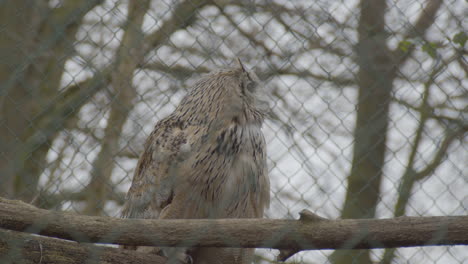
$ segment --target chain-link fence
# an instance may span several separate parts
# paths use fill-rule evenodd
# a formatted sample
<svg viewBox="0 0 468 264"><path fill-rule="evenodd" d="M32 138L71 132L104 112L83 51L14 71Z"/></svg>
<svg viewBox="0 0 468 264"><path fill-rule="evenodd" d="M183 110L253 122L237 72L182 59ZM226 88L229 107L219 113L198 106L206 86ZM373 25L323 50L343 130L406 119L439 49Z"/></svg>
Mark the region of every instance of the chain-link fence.
<svg viewBox="0 0 468 264"><path fill-rule="evenodd" d="M285 1L163 0L155 1L82 0L78 1L26 0L0 1L0 43L1 121L0 196L24 200L44 209L73 211L81 214L119 217L144 142L157 122L172 112L193 83L205 73L233 66L238 58L261 79L272 111L262 127L267 144L271 202L266 218L297 218L298 212L305 208L328 218L386 218L402 216L466 215L468 210L468 155L466 142L468 94L466 50L467 8L464 0L443 1L439 0ZM456 246L358 251L313 251L299 253L290 260L302 263L407 263L468 263L467 247ZM270 263L277 252L272 250L257 250L256 263Z"/></svg>

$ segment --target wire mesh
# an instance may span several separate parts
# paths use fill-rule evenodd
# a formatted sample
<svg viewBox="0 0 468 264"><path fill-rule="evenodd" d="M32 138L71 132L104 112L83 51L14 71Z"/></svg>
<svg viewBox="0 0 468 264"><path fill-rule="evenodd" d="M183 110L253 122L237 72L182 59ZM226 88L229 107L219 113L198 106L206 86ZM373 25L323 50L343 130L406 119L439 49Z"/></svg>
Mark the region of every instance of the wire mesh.
<svg viewBox="0 0 468 264"><path fill-rule="evenodd" d="M0 196L24 200L44 209L72 211L82 214L119 217L144 142L157 122L172 112L194 82L207 72L233 66L237 57L262 80L272 111L262 128L267 144L269 178L271 182L271 204L265 216L269 218L297 218L298 212L306 208L328 218L385 218L401 216L466 215L468 206L466 110L468 105L466 47L466 4L463 0L361 1L205 1L201 0L163 1L21 1L0 1L0 25L1 135ZM347 252L348 262L331 261L337 263L365 263L362 259L385 263L468 263L467 247L455 246ZM310 251L297 254L288 262L307 263L328 263L332 251ZM276 250L257 250L255 263L273 263Z"/></svg>

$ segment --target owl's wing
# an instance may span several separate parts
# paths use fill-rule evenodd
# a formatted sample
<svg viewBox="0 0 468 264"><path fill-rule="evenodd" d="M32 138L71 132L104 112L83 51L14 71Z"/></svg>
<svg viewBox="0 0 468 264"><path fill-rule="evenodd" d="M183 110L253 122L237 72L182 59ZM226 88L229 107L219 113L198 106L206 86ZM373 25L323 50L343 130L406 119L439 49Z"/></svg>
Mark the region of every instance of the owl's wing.
<svg viewBox="0 0 468 264"><path fill-rule="evenodd" d="M169 117L157 123L153 131L148 138L145 144L145 149L138 162L131 186L127 194L126 201L122 213L122 217L127 218L158 218L162 210L171 203L174 193L174 188L177 177L177 169L187 157L190 150L190 145L188 141L187 131L181 125L178 121L173 118Z"/></svg>

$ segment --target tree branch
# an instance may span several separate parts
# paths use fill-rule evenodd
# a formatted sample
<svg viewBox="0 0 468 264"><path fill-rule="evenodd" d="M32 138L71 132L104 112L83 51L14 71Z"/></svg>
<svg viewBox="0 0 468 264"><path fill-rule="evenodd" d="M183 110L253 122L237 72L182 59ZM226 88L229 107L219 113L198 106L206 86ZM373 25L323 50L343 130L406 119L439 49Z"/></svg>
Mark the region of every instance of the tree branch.
<svg viewBox="0 0 468 264"><path fill-rule="evenodd" d="M144 17L148 10L150 5L150 0L144 0L142 1L130 1L128 7L128 12L121 43L117 50L116 56L115 69L111 76L111 84L114 92L113 97L110 103L110 111L103 137L101 144L101 148L97 156L92 162L91 179L86 189L87 193L86 198L86 205L83 212L89 215L99 215L105 205L105 201L111 191L110 179L115 165L114 158L119 149L119 143L124 125L134 105L133 99L137 96L136 89L132 83L133 75L137 67L143 60L145 54L141 52L143 45L142 41L144 36L141 30L143 23Z"/></svg>
<svg viewBox="0 0 468 264"><path fill-rule="evenodd" d="M400 104L404 105L413 109L419 112L420 116L419 124L415 132L415 136L413 141L405 171L402 176L398 190L398 198L395 205L394 214L395 217L399 217L404 215L415 183L420 180L431 175L431 174L442 162L443 157L445 157L447 151L453 140L454 140L459 136L463 135L464 131L463 127L461 126L454 130L447 129L445 137L435 154L433 159L425 168L418 172L414 167L417 154L425 131L425 127L428 119L433 117L434 108L429 104L429 100L431 92L431 87L434 83L437 75L443 70L443 67L438 67L433 70L424 84L424 91L422 95L422 101L420 105L414 108L412 105L401 100ZM383 264L389 264L393 261L395 253L395 249L386 249L381 262Z"/></svg>
<svg viewBox="0 0 468 264"><path fill-rule="evenodd" d="M429 27L434 23L435 16L443 2L442 0L428 0L426 6L421 12L415 24L410 27L404 35L404 39L424 36Z"/></svg>
<svg viewBox="0 0 468 264"><path fill-rule="evenodd" d="M104 87L106 86L109 81L110 68L106 68L102 73L96 73L94 76L68 88L67 90L57 97L57 103L48 108L48 114L44 111L36 117L36 121L32 126L34 130L24 144L25 152L18 155L28 155L33 150L41 146L51 140L55 134L65 126L66 121L76 114L81 107L88 102L88 100ZM16 160L23 161L23 157L21 157Z"/></svg>
<svg viewBox="0 0 468 264"><path fill-rule="evenodd" d="M442 4L443 0L428 0L425 8L421 12L419 17L413 26L410 27L404 35L403 33L403 40L411 38L419 37L423 38L430 26L434 23L436 14L440 8ZM399 59L395 63L395 69L399 68L403 64L404 64L413 52L415 48L411 47L408 51L403 51L398 47L391 52L394 54L393 57Z"/></svg>
<svg viewBox="0 0 468 264"><path fill-rule="evenodd" d="M219 12L226 18L231 25L233 27L244 37L252 44L262 48L264 51L266 56L270 58L273 54L274 55L280 58L284 56L267 47L267 45L262 41L255 38L256 33L248 32L240 27L240 23L235 21L234 20L231 15L225 12L224 8L220 7L218 7Z"/></svg>
<svg viewBox="0 0 468 264"><path fill-rule="evenodd" d="M296 67L287 67L282 69L273 69L267 72L260 72L259 77L266 79L274 76L283 75L294 75L300 78L311 78L320 81L326 82L330 82L334 84L339 87L347 87L356 85L356 80L345 76L334 76L330 74L327 76L325 75L312 73L310 70L301 70L293 69Z"/></svg>
<svg viewBox="0 0 468 264"><path fill-rule="evenodd" d="M315 49L321 49L325 51L340 57L349 57L350 55L340 48L336 47L331 43L327 43L320 37L315 34L315 36L309 36L295 29L289 24L281 17L282 12L277 10L278 6L272 3L268 3L269 8L267 9L272 15L284 28L287 32L291 32L295 37L304 39L308 42L310 50Z"/></svg>
<svg viewBox="0 0 468 264"><path fill-rule="evenodd" d="M164 73L169 75L176 79L184 80L185 79L189 76L193 75L194 73L199 74L205 74L211 71L207 68L203 66L199 66L195 68L193 67L188 67L178 64L173 65L169 66L164 63L160 62L153 62L151 63L145 63L144 65L140 65L141 68L148 70L150 70Z"/></svg>
<svg viewBox="0 0 468 264"><path fill-rule="evenodd" d="M111 243L135 246L196 247L229 247L293 249L298 250L325 249L359 249L440 245L468 245L468 216L422 217L405 217L390 219L355 219L318 221L292 220L254 219L222 219L214 220L202 219L192 220L186 219L164 220L125 219L102 217L84 216L66 212L58 212L43 210L22 202L0 198L0 228L37 234L88 243Z"/></svg>
<svg viewBox="0 0 468 264"><path fill-rule="evenodd" d="M210 2L212 2L208 0L188 0L181 2L175 6L173 14L169 20L165 21L161 27L155 32L147 36L144 41L145 45L144 52L146 54L151 50L162 44L164 40L167 40L175 31L179 29L184 28L191 24L195 21L195 16L199 9Z"/></svg>
<svg viewBox="0 0 468 264"><path fill-rule="evenodd" d="M166 263L166 258L153 254L148 254L130 250L85 244L79 244L79 243L46 237L29 235L24 233L0 229L0 263L22 263L29 264L46 263L63 264L100 263L105 264L109 263L118 264L141 264L146 263L159 264Z"/></svg>
<svg viewBox="0 0 468 264"><path fill-rule="evenodd" d="M460 127L454 130L450 129L446 129L449 131L446 134L444 139L438 147L438 149L435 153L433 159L427 164L425 168L415 173L415 180L419 181L431 175L434 170L443 162L443 160L447 153L448 149L453 141L459 137L462 137L468 131L468 127Z"/></svg>
<svg viewBox="0 0 468 264"><path fill-rule="evenodd" d="M76 32L77 27L81 22L82 18L92 9L103 2L103 0L88 0L86 1L68 1L61 7L54 10L51 14L50 21L46 22L36 38L41 41L38 43L34 43L34 50L25 50L24 52L28 54L23 61L19 62L20 67L17 67L5 83L4 88L6 94L12 87L13 89L15 81L26 79L25 74L27 71L24 70L36 63L38 59L44 52L49 51L62 42L64 38L68 37ZM0 107L4 100L0 98Z"/></svg>
<svg viewBox="0 0 468 264"><path fill-rule="evenodd" d="M83 190L75 191L66 190L62 190L58 193L49 193L46 191L39 193L33 204L34 204L42 208L50 209L55 208L65 202L69 201L78 202L82 202L87 200L87 195L88 193L85 188ZM119 205L123 205L125 198L125 193L116 191L111 193L106 198L107 201L113 201ZM109 187L110 189L114 189L113 187Z"/></svg>
<svg viewBox="0 0 468 264"><path fill-rule="evenodd" d="M308 70L298 70L293 67L279 68L274 67L270 67L267 71L260 71L256 72L261 80L266 80L273 77L277 77L280 75L293 75L302 78L311 78L320 81L333 83L340 87L347 87L356 85L356 81L354 79L344 76L335 76L331 75L327 76L319 74L315 74ZM144 69L156 71L171 75L174 79L184 79L194 74L204 74L209 72L208 68L201 66L195 68L187 67L182 65L178 65L168 66L163 63L157 62L149 63L139 66Z"/></svg>

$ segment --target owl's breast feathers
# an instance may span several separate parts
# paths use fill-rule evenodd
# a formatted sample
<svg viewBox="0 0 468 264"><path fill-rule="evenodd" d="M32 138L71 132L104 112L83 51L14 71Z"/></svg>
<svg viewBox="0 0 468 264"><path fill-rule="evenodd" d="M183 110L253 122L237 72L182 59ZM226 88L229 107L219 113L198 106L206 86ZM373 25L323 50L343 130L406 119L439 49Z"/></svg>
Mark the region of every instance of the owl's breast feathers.
<svg viewBox="0 0 468 264"><path fill-rule="evenodd" d="M264 208L269 205L269 181L267 176L265 140L261 131L260 123L240 124L236 120L194 124L182 121L174 114L157 123L154 130L146 141L145 150L139 160L133 180L122 215L129 218L227 218L262 217Z"/></svg>

